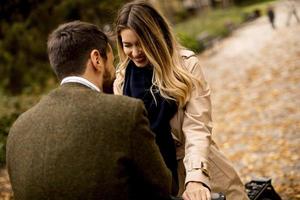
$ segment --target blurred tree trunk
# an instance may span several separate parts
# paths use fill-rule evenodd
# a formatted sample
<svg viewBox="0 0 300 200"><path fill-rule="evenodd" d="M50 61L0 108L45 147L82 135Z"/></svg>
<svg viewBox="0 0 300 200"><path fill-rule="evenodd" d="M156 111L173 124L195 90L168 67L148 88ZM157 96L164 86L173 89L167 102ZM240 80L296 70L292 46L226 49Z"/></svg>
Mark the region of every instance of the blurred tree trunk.
<svg viewBox="0 0 300 200"><path fill-rule="evenodd" d="M232 0L222 0L222 7L225 8L230 6L232 2Z"/></svg>
<svg viewBox="0 0 300 200"><path fill-rule="evenodd" d="M215 8L219 7L226 8L230 6L231 4L232 6L233 0L210 0L210 3L211 7Z"/></svg>
<svg viewBox="0 0 300 200"><path fill-rule="evenodd" d="M175 17L176 13L177 13L183 10L182 0L148 0L151 4L161 12L172 22L174 22Z"/></svg>
<svg viewBox="0 0 300 200"><path fill-rule="evenodd" d="M8 78L9 83L7 85L7 92L8 90L10 94L15 95L20 94L23 88L22 82L23 78L23 75L14 67L12 68L11 69L9 75L9 80Z"/></svg>

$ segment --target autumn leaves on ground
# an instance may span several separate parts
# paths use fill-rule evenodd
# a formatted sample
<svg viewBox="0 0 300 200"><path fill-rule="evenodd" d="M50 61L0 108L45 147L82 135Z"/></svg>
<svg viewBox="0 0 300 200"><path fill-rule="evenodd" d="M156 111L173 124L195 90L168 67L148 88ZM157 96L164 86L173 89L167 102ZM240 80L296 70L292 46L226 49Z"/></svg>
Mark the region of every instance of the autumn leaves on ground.
<svg viewBox="0 0 300 200"><path fill-rule="evenodd" d="M199 56L208 81L212 89L212 95L214 126L214 137L222 150L234 164L245 182L257 177L265 177L272 178L272 183L284 200L300 199L300 79L300 25L294 18L290 26L286 27L287 11L283 4L278 4L276 8L276 30L272 30L267 18L263 17L241 28L233 33L231 37L221 42L212 49Z"/></svg>
<svg viewBox="0 0 300 200"><path fill-rule="evenodd" d="M300 75L300 24L293 19L290 26L286 26L287 11L283 5L279 4L275 8L277 29L273 31L267 19L263 17L242 27L234 32L230 37L220 42L199 56L200 61L208 81L212 89L212 94L214 129L213 135L222 150L233 163L245 182L257 177L265 177L272 178L272 183L284 200L293 200L300 199ZM11 199L11 191L6 171L0 170L0 200Z"/></svg>

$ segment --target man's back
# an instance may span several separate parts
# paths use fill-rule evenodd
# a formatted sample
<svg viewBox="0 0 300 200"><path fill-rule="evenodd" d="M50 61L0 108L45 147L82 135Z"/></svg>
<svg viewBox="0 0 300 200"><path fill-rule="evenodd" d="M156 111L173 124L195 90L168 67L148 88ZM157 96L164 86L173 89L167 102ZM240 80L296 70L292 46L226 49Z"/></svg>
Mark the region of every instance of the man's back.
<svg viewBox="0 0 300 200"><path fill-rule="evenodd" d="M53 91L45 97L34 107L22 115L13 126L10 132L7 145L7 162L16 200L37 199L106 199L110 200L119 199L147 199L140 196L142 194L151 199L160 199L159 195L167 195L170 190L170 173L164 165L154 141L154 136L149 132L148 123L145 117L142 103L129 98L98 93L82 85L75 83L69 83Z"/></svg>

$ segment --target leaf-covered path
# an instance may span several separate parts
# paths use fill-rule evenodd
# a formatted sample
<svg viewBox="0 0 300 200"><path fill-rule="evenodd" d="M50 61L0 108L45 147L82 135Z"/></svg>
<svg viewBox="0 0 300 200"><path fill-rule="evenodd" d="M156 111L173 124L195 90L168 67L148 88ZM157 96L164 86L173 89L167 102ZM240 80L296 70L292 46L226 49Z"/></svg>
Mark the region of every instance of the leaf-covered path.
<svg viewBox="0 0 300 200"><path fill-rule="evenodd" d="M275 8L277 29L273 31L266 17L262 17L255 21L248 24L234 32L230 37L224 40L199 56L201 62L208 81L212 89L213 116L214 122L214 136L221 149L234 164L245 182L256 177L270 177L276 189L285 200L300 199L300 80L300 25L294 18L290 26L286 27L287 11L284 4L278 3Z"/></svg>

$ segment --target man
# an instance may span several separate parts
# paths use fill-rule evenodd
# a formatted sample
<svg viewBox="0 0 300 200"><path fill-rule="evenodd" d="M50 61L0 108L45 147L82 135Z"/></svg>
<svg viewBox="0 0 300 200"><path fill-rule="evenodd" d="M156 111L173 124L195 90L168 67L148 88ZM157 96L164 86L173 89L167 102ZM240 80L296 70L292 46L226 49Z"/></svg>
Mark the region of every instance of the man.
<svg viewBox="0 0 300 200"><path fill-rule="evenodd" d="M271 6L270 5L267 9L267 14L270 22L273 29L276 29L275 22L275 15L274 8Z"/></svg>
<svg viewBox="0 0 300 200"><path fill-rule="evenodd" d="M94 25L87 23L76 21L59 26L48 38L48 54L51 66L61 82L61 86L51 92L32 108L20 116L10 130L7 143L7 164L15 200L40 200L99 199L103 200L152 199L166 199L171 189L171 175L164 163L154 140L154 136L150 131L144 107L142 102L128 97L111 95L101 92L107 86L111 84L114 76L113 57L112 50L105 35Z"/></svg>

